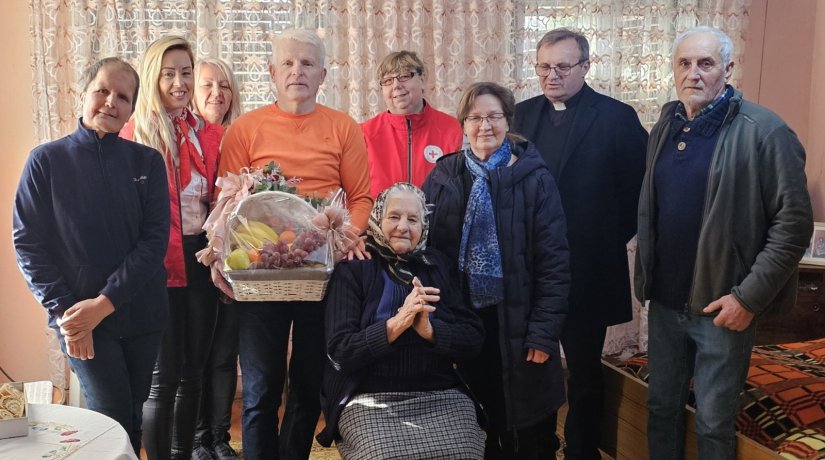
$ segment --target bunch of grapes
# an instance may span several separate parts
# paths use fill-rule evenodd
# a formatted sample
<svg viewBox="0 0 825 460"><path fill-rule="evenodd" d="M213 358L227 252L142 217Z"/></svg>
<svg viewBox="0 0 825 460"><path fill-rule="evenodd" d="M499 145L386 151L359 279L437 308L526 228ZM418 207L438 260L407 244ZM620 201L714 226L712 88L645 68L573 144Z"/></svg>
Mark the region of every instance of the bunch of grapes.
<svg viewBox="0 0 825 460"><path fill-rule="evenodd" d="M311 253L326 243L326 239L323 234L315 230L308 230L299 234L293 243L289 245L282 241L274 243L268 241L263 244L258 261L253 263L249 268L264 269L287 268L300 267L304 265L304 259Z"/></svg>
<svg viewBox="0 0 825 460"><path fill-rule="evenodd" d="M326 237L323 233L313 229L310 229L298 235L292 245L291 248L299 248L307 253L311 253L321 247L327 242Z"/></svg>

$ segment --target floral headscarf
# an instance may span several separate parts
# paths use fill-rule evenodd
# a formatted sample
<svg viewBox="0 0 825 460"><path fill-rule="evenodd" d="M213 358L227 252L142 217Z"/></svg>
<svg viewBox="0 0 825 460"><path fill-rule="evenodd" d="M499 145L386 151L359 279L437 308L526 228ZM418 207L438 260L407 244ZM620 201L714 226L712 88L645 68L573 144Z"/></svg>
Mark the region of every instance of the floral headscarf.
<svg viewBox="0 0 825 460"><path fill-rule="evenodd" d="M369 218L367 233L368 237L366 245L384 259L387 263L391 275L404 284L410 284L414 276L411 270L411 264L420 263L427 265L434 264L426 249L429 226L427 216L426 199L422 190L409 183L399 182L382 191L376 199ZM391 247L381 228L381 222L385 216L388 198L397 193L409 193L415 195L420 201L424 213L421 217L422 232L421 237L413 251L405 254L397 254Z"/></svg>

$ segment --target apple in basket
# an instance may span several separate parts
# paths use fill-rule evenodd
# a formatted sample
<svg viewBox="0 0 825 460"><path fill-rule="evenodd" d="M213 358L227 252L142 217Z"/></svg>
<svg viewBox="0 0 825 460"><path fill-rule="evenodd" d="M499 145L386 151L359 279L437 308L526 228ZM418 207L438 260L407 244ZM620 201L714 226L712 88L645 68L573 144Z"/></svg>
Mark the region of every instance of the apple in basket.
<svg viewBox="0 0 825 460"><path fill-rule="evenodd" d="M226 259L225 264L228 268L235 270L246 269L251 265L250 258L247 251L240 247L233 250L229 254Z"/></svg>

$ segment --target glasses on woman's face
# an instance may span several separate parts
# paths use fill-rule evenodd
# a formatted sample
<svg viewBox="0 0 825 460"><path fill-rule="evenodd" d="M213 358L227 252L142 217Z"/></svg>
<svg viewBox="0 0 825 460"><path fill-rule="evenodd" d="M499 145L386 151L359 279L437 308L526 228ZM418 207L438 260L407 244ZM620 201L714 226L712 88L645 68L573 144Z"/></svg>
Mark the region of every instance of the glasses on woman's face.
<svg viewBox="0 0 825 460"><path fill-rule="evenodd" d="M588 60L584 59L574 64L560 64L553 66L546 64L539 64L535 65L534 69L536 74L541 77L546 77L550 75L551 71L555 71L559 77L565 77L569 75L574 67L582 64Z"/></svg>
<svg viewBox="0 0 825 460"><path fill-rule="evenodd" d="M472 115L466 117L465 122L471 125L478 126L482 125L484 121L488 122L491 125L496 124L501 121L505 118L505 113L491 113L486 116Z"/></svg>
<svg viewBox="0 0 825 460"><path fill-rule="evenodd" d="M394 80L398 80L399 84L408 81L413 78L416 74L416 72L411 72L407 73L400 74L396 76L390 76L383 78L378 81L381 86L388 86L392 85Z"/></svg>

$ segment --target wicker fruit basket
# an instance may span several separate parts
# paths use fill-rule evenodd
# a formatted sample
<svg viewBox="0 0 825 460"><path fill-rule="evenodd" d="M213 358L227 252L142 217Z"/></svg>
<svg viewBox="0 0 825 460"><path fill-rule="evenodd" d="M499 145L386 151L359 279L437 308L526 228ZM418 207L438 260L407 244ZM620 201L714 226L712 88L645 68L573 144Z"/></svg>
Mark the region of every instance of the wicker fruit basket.
<svg viewBox="0 0 825 460"><path fill-rule="evenodd" d="M310 221L318 212L298 195L277 191L267 191L250 195L239 202L227 220L228 237L225 242L224 276L233 288L236 301L322 301L334 266L331 247L332 232L317 230Z"/></svg>

